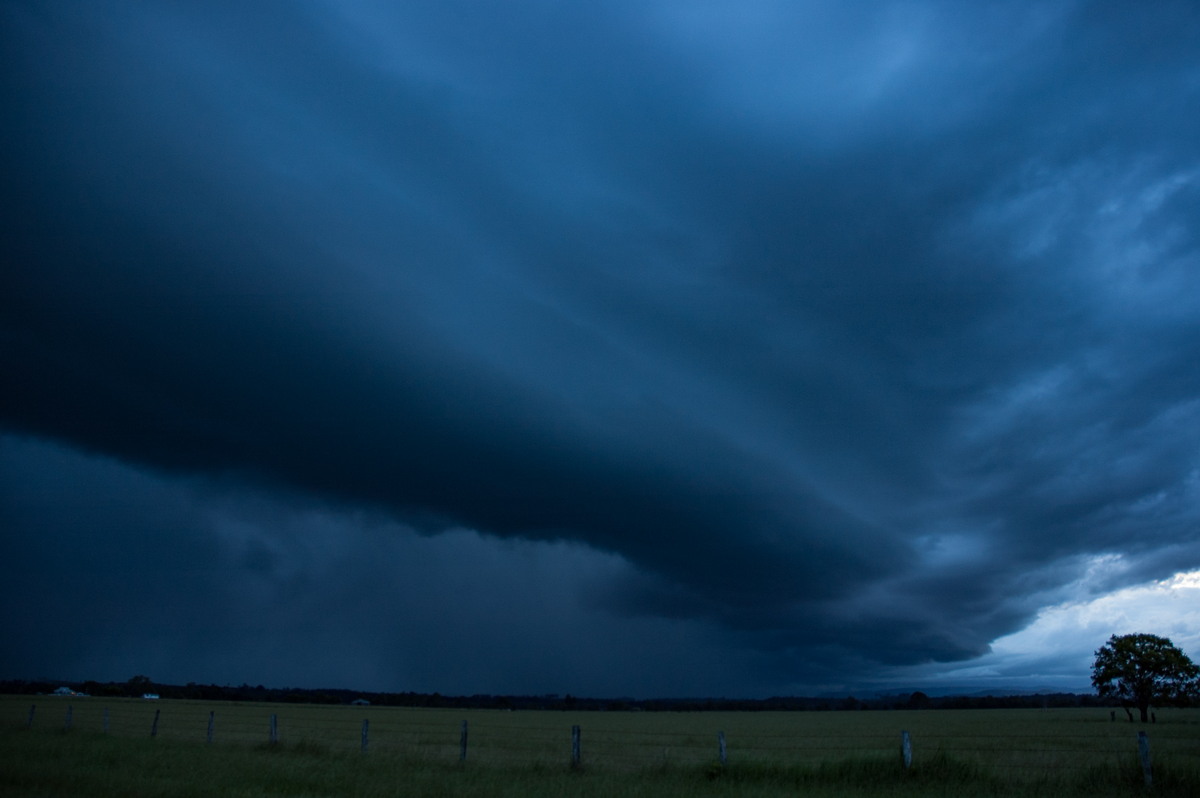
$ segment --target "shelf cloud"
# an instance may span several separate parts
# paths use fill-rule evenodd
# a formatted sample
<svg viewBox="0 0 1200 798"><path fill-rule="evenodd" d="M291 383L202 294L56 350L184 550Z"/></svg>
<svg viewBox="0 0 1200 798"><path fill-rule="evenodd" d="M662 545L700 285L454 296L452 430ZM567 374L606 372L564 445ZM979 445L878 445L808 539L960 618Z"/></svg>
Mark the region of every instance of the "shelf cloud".
<svg viewBox="0 0 1200 798"><path fill-rule="evenodd" d="M13 2L0 9L3 122L0 269L0 516L6 561L26 564L7 591L1 662L16 675L219 680L472 692L760 695L870 683L897 668L970 664L1049 608L1200 569L1200 159L1200 10L1170 1L1148 12L1106 3L823 3L623 2L589 5L305 1L279 4ZM65 648L54 626L79 636Z"/></svg>

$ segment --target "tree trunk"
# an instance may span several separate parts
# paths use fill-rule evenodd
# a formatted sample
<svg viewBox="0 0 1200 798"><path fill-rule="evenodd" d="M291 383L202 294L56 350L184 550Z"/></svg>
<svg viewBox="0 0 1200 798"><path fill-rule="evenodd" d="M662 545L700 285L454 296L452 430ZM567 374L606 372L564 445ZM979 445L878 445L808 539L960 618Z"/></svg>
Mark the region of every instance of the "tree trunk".
<svg viewBox="0 0 1200 798"><path fill-rule="evenodd" d="M1148 703L1139 703L1138 707L1140 715L1140 720L1143 724L1148 722Z"/></svg>

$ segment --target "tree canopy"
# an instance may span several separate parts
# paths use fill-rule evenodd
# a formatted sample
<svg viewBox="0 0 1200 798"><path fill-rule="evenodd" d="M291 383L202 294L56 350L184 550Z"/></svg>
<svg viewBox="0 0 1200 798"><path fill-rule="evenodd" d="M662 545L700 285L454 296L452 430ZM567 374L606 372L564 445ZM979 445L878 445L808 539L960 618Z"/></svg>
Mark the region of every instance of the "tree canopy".
<svg viewBox="0 0 1200 798"><path fill-rule="evenodd" d="M1150 706L1186 704L1200 693L1200 668L1167 638L1149 634L1113 635L1095 654L1091 681L1101 697L1118 699L1124 707L1137 706L1142 722L1146 722Z"/></svg>

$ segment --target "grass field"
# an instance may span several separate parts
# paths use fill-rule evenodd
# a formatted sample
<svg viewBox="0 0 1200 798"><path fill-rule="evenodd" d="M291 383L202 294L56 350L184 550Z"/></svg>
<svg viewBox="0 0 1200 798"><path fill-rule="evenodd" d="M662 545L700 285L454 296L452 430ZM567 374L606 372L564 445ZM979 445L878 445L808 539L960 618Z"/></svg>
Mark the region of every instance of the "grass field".
<svg viewBox="0 0 1200 798"><path fill-rule="evenodd" d="M1135 733L1144 728L1150 738L1155 795L1200 796L1200 710L1160 710L1157 723L1144 727L1110 719L1108 711L1091 709L751 713L519 712L9 696L0 698L0 794L125 796L514 795L813 795L998 795L1113 796L1145 793ZM571 726L581 726L581 768L571 768ZM900 756L901 731L911 733L913 766L905 771ZM729 763L718 766L718 732L724 732ZM467 760L460 762L462 721L468 724ZM277 715L278 744L269 744L270 715ZM363 720L368 722L368 748L362 746ZM214 742L206 743L211 716Z"/></svg>

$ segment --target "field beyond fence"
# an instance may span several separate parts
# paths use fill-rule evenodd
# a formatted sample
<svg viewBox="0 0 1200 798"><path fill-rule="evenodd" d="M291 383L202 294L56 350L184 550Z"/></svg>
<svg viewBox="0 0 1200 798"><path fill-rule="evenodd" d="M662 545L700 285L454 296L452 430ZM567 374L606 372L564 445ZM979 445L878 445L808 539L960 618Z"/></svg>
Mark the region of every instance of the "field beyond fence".
<svg viewBox="0 0 1200 798"><path fill-rule="evenodd" d="M506 794L563 794L564 777L571 793L784 795L803 783L807 794L874 794L882 787L895 794L984 794L1129 795L1149 789L1158 794L1200 795L1200 709L1162 709L1155 724L1130 724L1120 712L1115 723L1106 709L807 712L593 712L458 710L42 696L0 696L0 753L5 757L0 786L8 794L61 794L72 789L54 780L72 770L64 756L86 760L93 748L113 768L126 752L131 763L165 755L178 760L179 784L161 781L141 794L214 795L213 768L196 782L196 762L238 761L248 769L280 769L324 779L321 769L360 773L341 787L317 782L305 789L252 788L253 778L242 794ZM102 795L103 773L72 775L74 787ZM127 785L114 785L111 794L140 794ZM45 769L46 784L38 787L39 768Z"/></svg>

